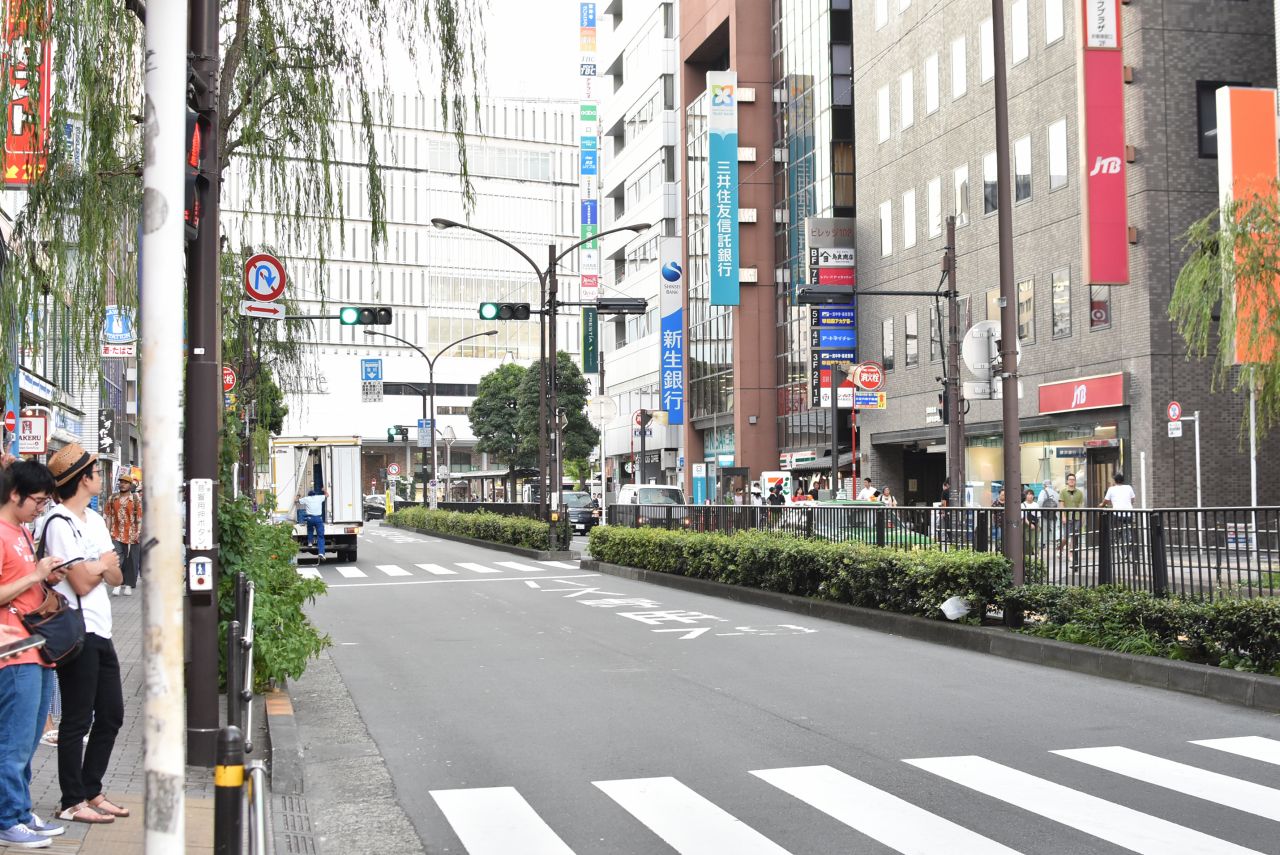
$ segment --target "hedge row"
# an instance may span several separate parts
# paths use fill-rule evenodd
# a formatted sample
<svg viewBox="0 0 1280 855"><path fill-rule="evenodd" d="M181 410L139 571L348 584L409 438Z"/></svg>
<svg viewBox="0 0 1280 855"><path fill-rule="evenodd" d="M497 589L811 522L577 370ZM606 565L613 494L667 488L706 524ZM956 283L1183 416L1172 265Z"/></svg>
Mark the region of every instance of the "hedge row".
<svg viewBox="0 0 1280 855"><path fill-rule="evenodd" d="M1023 631L1040 636L1124 652L1164 657L1280 676L1280 600L1265 598L1236 599L1222 598L1209 602L1177 598L1157 598L1147 593L1106 586L1092 589L1031 585L1007 592L1006 604L1023 610L1029 622Z"/></svg>
<svg viewBox="0 0 1280 855"><path fill-rule="evenodd" d="M504 516L484 511L470 512L458 512L429 509L425 507L415 506L396 511L387 517L388 524L429 532L460 536L497 543L536 549L546 549L548 545L548 526L545 522L522 517Z"/></svg>
<svg viewBox="0 0 1280 855"><path fill-rule="evenodd" d="M616 526L593 527L590 534L590 555L604 562L927 617L942 618L941 603L956 595L969 601L971 619L980 618L1011 584L1008 564L999 554L926 550L904 551L858 544L825 542L762 532L741 532L731 535Z"/></svg>

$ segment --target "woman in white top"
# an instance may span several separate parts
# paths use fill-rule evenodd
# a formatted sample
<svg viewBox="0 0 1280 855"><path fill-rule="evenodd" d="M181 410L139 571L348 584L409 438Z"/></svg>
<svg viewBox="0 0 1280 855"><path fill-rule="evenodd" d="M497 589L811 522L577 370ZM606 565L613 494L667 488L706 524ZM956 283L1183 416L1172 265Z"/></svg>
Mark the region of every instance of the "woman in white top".
<svg viewBox="0 0 1280 855"><path fill-rule="evenodd" d="M1034 491L1028 488L1024 490L1022 505L1024 525L1033 530L1038 529L1038 521L1036 512L1039 508Z"/></svg>

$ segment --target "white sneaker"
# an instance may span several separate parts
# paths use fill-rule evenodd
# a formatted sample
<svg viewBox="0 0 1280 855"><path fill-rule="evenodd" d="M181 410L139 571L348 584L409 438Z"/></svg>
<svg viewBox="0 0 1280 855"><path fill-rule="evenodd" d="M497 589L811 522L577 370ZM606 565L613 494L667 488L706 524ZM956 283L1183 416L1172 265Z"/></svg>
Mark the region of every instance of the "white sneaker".
<svg viewBox="0 0 1280 855"><path fill-rule="evenodd" d="M120 596L123 588L123 586L117 586L113 588L111 595L115 597Z"/></svg>
<svg viewBox="0 0 1280 855"><path fill-rule="evenodd" d="M7 847L32 849L47 848L52 845L52 841L47 837L34 832L24 824L20 823L0 832L0 845Z"/></svg>
<svg viewBox="0 0 1280 855"><path fill-rule="evenodd" d="M127 597L133 595L133 586L123 586L123 595Z"/></svg>

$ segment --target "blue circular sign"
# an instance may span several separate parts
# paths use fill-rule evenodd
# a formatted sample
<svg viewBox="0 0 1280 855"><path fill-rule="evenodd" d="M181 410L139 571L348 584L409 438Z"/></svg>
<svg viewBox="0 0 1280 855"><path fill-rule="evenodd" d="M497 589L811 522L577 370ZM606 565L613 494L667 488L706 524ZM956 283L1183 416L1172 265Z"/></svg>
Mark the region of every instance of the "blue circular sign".
<svg viewBox="0 0 1280 855"><path fill-rule="evenodd" d="M679 281L682 275L682 269L679 263L672 261L664 265L661 270L661 274L664 280L671 282L675 282Z"/></svg>

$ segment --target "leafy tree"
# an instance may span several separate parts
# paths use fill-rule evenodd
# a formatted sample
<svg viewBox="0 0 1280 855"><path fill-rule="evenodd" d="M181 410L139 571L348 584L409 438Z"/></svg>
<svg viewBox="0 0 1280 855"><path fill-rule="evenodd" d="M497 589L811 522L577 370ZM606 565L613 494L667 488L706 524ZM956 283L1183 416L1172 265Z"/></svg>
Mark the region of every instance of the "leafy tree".
<svg viewBox="0 0 1280 855"><path fill-rule="evenodd" d="M587 485L591 477L592 471L592 467L590 461L585 458L576 458L565 461L564 471L576 481L580 490L587 490Z"/></svg>
<svg viewBox="0 0 1280 855"><path fill-rule="evenodd" d="M591 423L585 411L588 391L586 381L575 361L567 353L559 352L557 358L558 405L567 414L568 424L563 433L562 455L565 460L588 457L599 441L599 432ZM517 426L522 450L536 458L539 439L539 400L543 384L541 362L535 362L526 372L520 388Z"/></svg>
<svg viewBox="0 0 1280 855"><path fill-rule="evenodd" d="M1280 420L1280 360L1276 353L1280 335L1280 203L1276 186L1268 193L1232 201L1192 225L1183 236L1190 255L1178 275L1168 312L1187 344L1189 355L1203 360L1213 349L1213 388L1227 388L1246 393L1252 385L1256 393L1258 430L1261 435Z"/></svg>
<svg viewBox="0 0 1280 855"><path fill-rule="evenodd" d="M507 494L509 501L514 500L515 468L534 466L536 459L536 443L532 454L522 450L517 411L508 404L518 400L527 369L513 363L502 365L481 378L469 415L469 420L473 433L477 437L476 450L488 454L511 471Z"/></svg>

